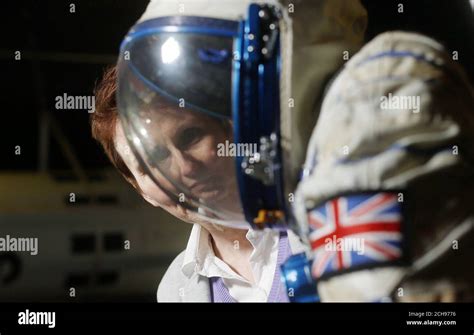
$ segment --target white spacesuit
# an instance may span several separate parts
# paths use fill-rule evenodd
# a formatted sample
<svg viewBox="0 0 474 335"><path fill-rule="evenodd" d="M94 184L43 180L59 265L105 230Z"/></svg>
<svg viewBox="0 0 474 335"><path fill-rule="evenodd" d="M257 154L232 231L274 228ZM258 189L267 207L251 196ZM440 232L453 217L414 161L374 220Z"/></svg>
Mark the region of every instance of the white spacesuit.
<svg viewBox="0 0 474 335"><path fill-rule="evenodd" d="M466 268L472 253L472 201L469 196L474 186L472 175L474 120L473 110L474 96L472 87L462 69L438 43L424 36L400 32L390 32L379 36L369 43L349 61L333 83L326 96L308 148L307 175L298 185L296 211L299 224L307 230L307 210L334 196L357 192L376 191L394 192L398 202L405 207L399 218L405 241L400 251L407 256L406 265L362 270L335 277L319 284L319 291L323 300L376 300L383 296L399 300L446 300L472 299L472 271ZM401 97L411 98L412 104L401 104ZM385 98L391 96L392 106L384 106Z"/></svg>
<svg viewBox="0 0 474 335"><path fill-rule="evenodd" d="M474 115L470 115L474 100L473 89L460 67L435 40L417 34L394 32L382 34L362 47L368 16L358 0L284 1L157 1L151 1L144 14L124 39L118 64L119 72L118 104L124 129L142 168L167 195L183 208L217 224L245 229L251 224L257 227L281 229L289 224L311 246L312 272L322 301L438 300L438 290L458 294L473 282L462 271L470 252L467 244L473 229L469 195L474 186L471 163L473 157ZM246 151L241 157L216 154L216 146L229 141L238 144L257 144L257 152ZM206 123L211 134L193 129L180 134L181 123ZM187 155L195 160L193 172L179 170L175 161L186 159ZM200 163L213 160L216 168L198 169ZM449 274L443 272L444 257L454 268ZM216 180L212 188L191 180ZM204 146L194 147L197 141L207 144L208 151L203 154Z"/></svg>

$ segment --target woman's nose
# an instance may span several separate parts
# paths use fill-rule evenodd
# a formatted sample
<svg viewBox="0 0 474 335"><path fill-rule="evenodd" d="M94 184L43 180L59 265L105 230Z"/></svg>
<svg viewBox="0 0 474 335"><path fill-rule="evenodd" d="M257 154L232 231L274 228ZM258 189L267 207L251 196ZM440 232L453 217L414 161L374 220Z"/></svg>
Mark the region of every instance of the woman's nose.
<svg viewBox="0 0 474 335"><path fill-rule="evenodd" d="M181 177L193 178L197 177L199 173L200 168L200 162L194 157L191 154L178 150L173 154L173 159L175 162L175 167L180 173Z"/></svg>

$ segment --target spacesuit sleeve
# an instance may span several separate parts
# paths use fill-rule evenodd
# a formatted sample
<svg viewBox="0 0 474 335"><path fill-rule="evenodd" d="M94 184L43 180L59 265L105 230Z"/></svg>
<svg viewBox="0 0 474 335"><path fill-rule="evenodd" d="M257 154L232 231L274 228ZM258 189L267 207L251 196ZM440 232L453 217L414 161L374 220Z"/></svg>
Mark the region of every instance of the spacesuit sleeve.
<svg viewBox="0 0 474 335"><path fill-rule="evenodd" d="M471 218L474 208L470 199L474 188L473 168L474 148L474 95L472 85L456 59L462 55L448 53L439 43L425 36L402 32L389 32L377 36L348 61L329 89L322 105L320 116L309 143L305 165L305 173L296 190L295 210L298 223L313 244L314 253L321 244L311 241L312 232L325 220L336 220L322 210L314 212L316 226L310 222L311 211L326 206L331 199L342 199L339 205L346 205L344 215L350 218L354 206L374 200L369 196L379 196L378 201L388 206L393 196L392 212L400 215L399 223L405 228L399 230L401 237L398 253L406 262L398 266L393 280L379 279L368 280L366 286L358 289L370 291L370 287L384 286L379 295L388 294L405 277L436 261L444 253L451 249L452 241L472 231ZM382 261L351 269L356 262L340 261L338 266L329 265L336 277L341 273L376 271L377 265L386 266ZM383 218L382 208L377 214L377 204L373 202L369 213L380 222ZM373 242L365 247L374 247L372 258L383 257ZM364 292L358 294L353 286L355 300L368 300ZM324 266L322 262L318 274L324 274ZM374 235L369 232L367 243ZM354 194L369 194L357 198ZM387 252L396 251L387 247ZM357 216L363 212L358 208ZM345 291L339 285L339 292Z"/></svg>

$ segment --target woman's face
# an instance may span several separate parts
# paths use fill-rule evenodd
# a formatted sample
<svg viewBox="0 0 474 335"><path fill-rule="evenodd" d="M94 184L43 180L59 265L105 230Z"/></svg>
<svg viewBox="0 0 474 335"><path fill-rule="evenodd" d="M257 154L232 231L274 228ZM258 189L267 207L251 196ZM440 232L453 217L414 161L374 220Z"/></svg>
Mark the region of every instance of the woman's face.
<svg viewBox="0 0 474 335"><path fill-rule="evenodd" d="M136 159L129 146L122 126L117 120L115 132L115 148L132 174L136 181L144 198L154 206L160 206L160 204L165 204L170 205L171 199L169 199L141 169L137 160Z"/></svg>
<svg viewBox="0 0 474 335"><path fill-rule="evenodd" d="M162 112L153 114L153 120L149 122L152 126L147 129L148 137L152 139L153 145L151 149L153 161L160 171L166 173L167 179L162 177L159 181L161 185L176 194L178 193L173 187L168 179L181 186L191 195L208 204L234 212L240 210L233 157L217 157L218 144L233 140L229 129L219 120L192 112L182 110L178 112ZM146 200L156 206L176 206L154 182L151 178L142 172L137 161L128 146L121 124L117 121L115 143L118 152L135 178Z"/></svg>

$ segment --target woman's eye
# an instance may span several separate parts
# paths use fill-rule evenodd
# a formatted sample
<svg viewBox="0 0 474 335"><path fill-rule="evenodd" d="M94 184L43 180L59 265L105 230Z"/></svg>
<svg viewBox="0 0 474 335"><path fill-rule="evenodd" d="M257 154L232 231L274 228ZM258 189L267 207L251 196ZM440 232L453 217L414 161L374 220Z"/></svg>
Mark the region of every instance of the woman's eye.
<svg viewBox="0 0 474 335"><path fill-rule="evenodd" d="M204 131L200 128L195 127L191 127L186 129L182 131L178 139L178 146L183 149L185 149L191 145L192 145L198 142L202 137L204 133Z"/></svg>
<svg viewBox="0 0 474 335"><path fill-rule="evenodd" d="M164 160L168 157L170 153L168 149L161 147L155 147L155 148L153 151L153 156L154 160L158 162L162 162Z"/></svg>

